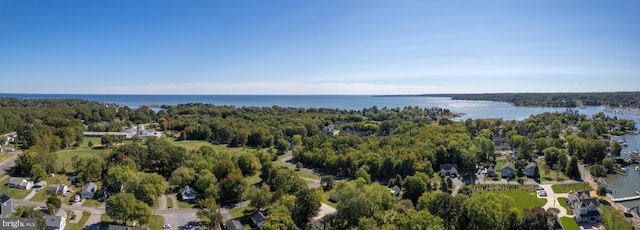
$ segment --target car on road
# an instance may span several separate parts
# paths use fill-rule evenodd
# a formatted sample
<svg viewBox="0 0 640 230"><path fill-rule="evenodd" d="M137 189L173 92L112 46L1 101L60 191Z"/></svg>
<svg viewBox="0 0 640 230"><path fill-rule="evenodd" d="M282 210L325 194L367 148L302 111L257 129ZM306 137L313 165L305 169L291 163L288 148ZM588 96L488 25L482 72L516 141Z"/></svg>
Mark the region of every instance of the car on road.
<svg viewBox="0 0 640 230"><path fill-rule="evenodd" d="M535 188L537 189L536 190L540 191L544 191L544 188L540 186L539 186Z"/></svg>
<svg viewBox="0 0 640 230"><path fill-rule="evenodd" d="M164 224L163 228L166 229L170 229L171 227L171 225L169 224Z"/></svg>
<svg viewBox="0 0 640 230"><path fill-rule="evenodd" d="M547 195L546 191L539 191L538 194L540 197L546 197Z"/></svg>

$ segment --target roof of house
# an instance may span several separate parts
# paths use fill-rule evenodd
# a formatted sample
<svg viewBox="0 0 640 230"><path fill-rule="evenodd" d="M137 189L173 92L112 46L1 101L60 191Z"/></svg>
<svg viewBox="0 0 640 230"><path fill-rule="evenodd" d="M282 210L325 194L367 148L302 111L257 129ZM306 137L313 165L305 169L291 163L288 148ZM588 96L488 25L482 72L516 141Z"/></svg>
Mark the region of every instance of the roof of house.
<svg viewBox="0 0 640 230"><path fill-rule="evenodd" d="M179 190L180 193L182 194L186 192L190 193L194 193L195 192L191 187L187 185L187 186L184 187Z"/></svg>
<svg viewBox="0 0 640 230"><path fill-rule="evenodd" d="M398 186L396 185L390 188L388 188L393 195L394 193L394 195L399 193L401 190L402 189Z"/></svg>
<svg viewBox="0 0 640 230"><path fill-rule="evenodd" d="M514 166L510 163L508 163L506 164L501 167L501 171L502 170L506 168L514 169Z"/></svg>
<svg viewBox="0 0 640 230"><path fill-rule="evenodd" d="M449 171L450 170L457 168L457 164L441 164L440 167L441 170Z"/></svg>
<svg viewBox="0 0 640 230"><path fill-rule="evenodd" d="M48 187L47 191L52 192L63 192L65 186L66 188L66 185L62 184L53 184Z"/></svg>
<svg viewBox="0 0 640 230"><path fill-rule="evenodd" d="M234 219L230 219L232 220L229 220L225 223L226 227L227 230L240 230L244 229L240 221Z"/></svg>
<svg viewBox="0 0 640 230"><path fill-rule="evenodd" d="M62 219L62 217L60 216L49 215L45 215L44 217L45 221L47 227L60 227Z"/></svg>
<svg viewBox="0 0 640 230"><path fill-rule="evenodd" d="M108 230L148 230L148 228L144 228L134 227L118 225L109 225L109 226Z"/></svg>
<svg viewBox="0 0 640 230"><path fill-rule="evenodd" d="M11 184L16 185L20 185L26 181L24 178L18 177L14 177L10 178L10 179L8 183Z"/></svg>
<svg viewBox="0 0 640 230"><path fill-rule="evenodd" d="M266 218L262 212L258 211L254 212L251 216L251 219L256 223L258 223L262 222L266 220Z"/></svg>
<svg viewBox="0 0 640 230"><path fill-rule="evenodd" d="M6 193L1 195L0 196L0 203L4 203L11 199L11 197L7 194Z"/></svg>
<svg viewBox="0 0 640 230"><path fill-rule="evenodd" d="M537 164L533 162L529 162L525 167L525 169L532 168L530 167L535 167L536 165Z"/></svg>
<svg viewBox="0 0 640 230"><path fill-rule="evenodd" d="M95 183L91 182L90 182L86 184L85 184L82 190L82 192L87 192L94 193L97 189L97 185Z"/></svg>

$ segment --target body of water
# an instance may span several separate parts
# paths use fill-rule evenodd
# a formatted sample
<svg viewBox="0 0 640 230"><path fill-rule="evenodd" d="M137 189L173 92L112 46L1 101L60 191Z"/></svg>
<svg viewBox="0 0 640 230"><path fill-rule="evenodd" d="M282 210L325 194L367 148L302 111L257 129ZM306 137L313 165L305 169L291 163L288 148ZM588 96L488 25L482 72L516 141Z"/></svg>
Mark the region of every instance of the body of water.
<svg viewBox="0 0 640 230"><path fill-rule="evenodd" d="M501 102L483 101L452 100L447 97L378 97L357 95L102 95L80 94L0 94L0 97L10 97L28 99L82 99L101 102L119 104L134 108L144 105L174 105L188 103L208 103L218 105L248 106L269 107L274 106L302 108L330 108L359 110L376 106L380 108L386 107L390 108L410 106L416 106L424 108L437 107L448 109L455 113L465 114L460 119L502 118L506 120L522 120L533 114L538 114L546 112L565 111L567 108L537 107L516 107L508 103ZM578 109L581 114L591 115L603 111L603 107L587 107Z"/></svg>

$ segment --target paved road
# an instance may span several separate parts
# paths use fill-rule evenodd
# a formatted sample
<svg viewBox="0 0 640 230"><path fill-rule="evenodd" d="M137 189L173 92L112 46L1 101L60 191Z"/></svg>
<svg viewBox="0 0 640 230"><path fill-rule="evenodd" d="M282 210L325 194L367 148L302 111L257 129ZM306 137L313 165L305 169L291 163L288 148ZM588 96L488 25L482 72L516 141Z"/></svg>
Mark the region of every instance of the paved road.
<svg viewBox="0 0 640 230"><path fill-rule="evenodd" d="M4 174L8 172L9 169L15 165L15 161L20 153L23 153L20 151L18 152L10 153L15 155L13 155L13 156L4 161L0 163L0 174Z"/></svg>

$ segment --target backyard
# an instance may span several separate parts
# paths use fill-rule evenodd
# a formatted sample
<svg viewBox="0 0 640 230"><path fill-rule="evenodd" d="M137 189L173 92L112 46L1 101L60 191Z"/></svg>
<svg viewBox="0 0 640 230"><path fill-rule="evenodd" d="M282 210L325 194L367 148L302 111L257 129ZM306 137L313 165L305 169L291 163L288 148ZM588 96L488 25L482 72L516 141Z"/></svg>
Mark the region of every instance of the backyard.
<svg viewBox="0 0 640 230"><path fill-rule="evenodd" d="M481 185L479 186L472 186L472 190L473 192L472 196L476 196L487 193L502 194L512 198L519 213L521 213L525 209L530 209L534 207L540 207L544 206L547 201L546 199L538 198L535 192L534 187L536 186L512 185Z"/></svg>
<svg viewBox="0 0 640 230"><path fill-rule="evenodd" d="M589 190L589 184L585 183L586 182L580 182L582 183L564 184L556 184L552 185L552 190L553 188L554 193L568 193L573 191L588 190Z"/></svg>
<svg viewBox="0 0 640 230"><path fill-rule="evenodd" d="M8 182L10 178L9 176L3 176L4 179L0 180L0 194L5 193L9 195L11 197L15 199L22 199L27 196L30 192L30 190L24 190L12 188L7 187L6 185Z"/></svg>

